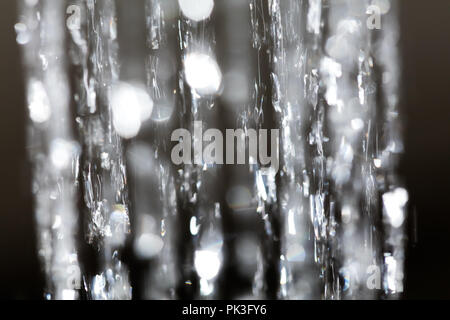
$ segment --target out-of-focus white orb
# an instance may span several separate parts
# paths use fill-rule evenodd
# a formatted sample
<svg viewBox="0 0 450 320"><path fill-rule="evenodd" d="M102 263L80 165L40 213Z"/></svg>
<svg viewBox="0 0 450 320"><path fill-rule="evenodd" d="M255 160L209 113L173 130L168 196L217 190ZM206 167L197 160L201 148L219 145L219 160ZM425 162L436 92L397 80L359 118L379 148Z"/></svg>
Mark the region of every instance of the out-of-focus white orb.
<svg viewBox="0 0 450 320"><path fill-rule="evenodd" d="M186 17L192 20L197 21L201 21L208 18L211 14L214 7L214 0L178 0L179 5L182 12Z"/></svg>
<svg viewBox="0 0 450 320"><path fill-rule="evenodd" d="M128 107L125 105L116 105L113 110L113 124L116 131L122 138L129 139L135 137L138 133L141 126L141 122L139 117L138 110L132 105Z"/></svg>
<svg viewBox="0 0 450 320"><path fill-rule="evenodd" d="M350 223L352 219L352 208L348 205L344 205L342 209L342 214L341 212L342 217L342 221L346 224Z"/></svg>
<svg viewBox="0 0 450 320"><path fill-rule="evenodd" d="M195 253L194 263L196 271L200 278L210 280L217 276L220 269L221 263L220 257L218 252L211 251L207 250L197 250Z"/></svg>
<svg viewBox="0 0 450 320"><path fill-rule="evenodd" d="M72 164L72 161L78 152L79 146L74 142L61 139L56 139L51 142L50 147L50 158L52 163L56 168L61 169L67 168L68 166Z"/></svg>
<svg viewBox="0 0 450 320"><path fill-rule="evenodd" d="M149 259L159 254L163 247L164 243L162 239L157 235L149 233L144 233L136 240L135 247L135 251L138 256L143 259Z"/></svg>
<svg viewBox="0 0 450 320"><path fill-rule="evenodd" d="M199 53L189 53L184 60L184 69L187 83L200 95L209 95L216 94L220 88L222 80L222 73L216 61L208 55Z"/></svg>
<svg viewBox="0 0 450 320"><path fill-rule="evenodd" d="M39 81L32 81L29 86L28 93L29 98L28 105L30 117L33 122L39 123L43 123L49 120L51 116L51 110L45 88L44 88L43 84Z"/></svg>
<svg viewBox="0 0 450 320"><path fill-rule="evenodd" d="M200 224L198 224L197 219L195 216L192 216L190 222L190 231L193 236L197 235L200 230Z"/></svg>
<svg viewBox="0 0 450 320"><path fill-rule="evenodd" d="M364 124L363 120L359 118L356 118L351 120L351 125L353 129L353 130L358 131L362 130L364 128Z"/></svg>
<svg viewBox="0 0 450 320"><path fill-rule="evenodd" d="M129 139L135 137L139 132L142 123L150 118L153 108L153 102L152 100L143 87L122 82L120 82L114 86L112 92L112 100L113 124L116 131L122 138Z"/></svg>
<svg viewBox="0 0 450 320"><path fill-rule="evenodd" d="M386 193L382 196L384 208L386 213L389 218L391 225L395 228L399 228L403 223L405 219L404 207L407 203L409 198L408 193L405 189L401 188L396 188L395 190Z"/></svg>
<svg viewBox="0 0 450 320"><path fill-rule="evenodd" d="M18 44L23 45L27 44L30 40L30 33L28 32L28 28L26 24L20 22L16 24L15 25L14 27L17 34L16 40Z"/></svg>
<svg viewBox="0 0 450 320"><path fill-rule="evenodd" d="M374 164L376 168L380 168L382 165L382 161L381 159L377 159L377 158L373 160L374 162Z"/></svg>

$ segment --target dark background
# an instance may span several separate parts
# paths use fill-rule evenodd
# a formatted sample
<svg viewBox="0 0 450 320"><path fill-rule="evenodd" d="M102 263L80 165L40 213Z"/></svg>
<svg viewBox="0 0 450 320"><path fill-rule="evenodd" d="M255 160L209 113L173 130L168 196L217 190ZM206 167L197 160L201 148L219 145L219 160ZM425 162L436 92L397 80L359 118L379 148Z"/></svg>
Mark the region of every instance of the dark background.
<svg viewBox="0 0 450 320"><path fill-rule="evenodd" d="M403 60L403 113L406 120L405 137L406 150L400 170L409 191L411 204L408 255L406 270L405 298L450 298L450 192L448 179L450 175L450 0L399 0L401 5L402 50ZM29 182L30 174L26 158L25 128L26 114L19 48L16 44L13 26L17 21L16 0L0 0L0 198L0 298L14 298L41 299L43 282L36 256L35 238Z"/></svg>

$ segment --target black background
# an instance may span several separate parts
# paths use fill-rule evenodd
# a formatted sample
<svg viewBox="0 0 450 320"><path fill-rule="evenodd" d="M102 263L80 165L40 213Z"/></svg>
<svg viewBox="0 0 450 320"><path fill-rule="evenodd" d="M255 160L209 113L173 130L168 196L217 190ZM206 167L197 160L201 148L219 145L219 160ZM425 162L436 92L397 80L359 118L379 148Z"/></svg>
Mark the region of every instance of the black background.
<svg viewBox="0 0 450 320"><path fill-rule="evenodd" d="M405 139L406 151L400 169L409 190L411 203L408 256L406 270L405 298L450 298L450 217L449 212L450 196L448 187L450 174L450 0L400 0L401 14L403 69L403 111L406 121ZM24 103L24 92L19 49L15 41L14 25L17 21L17 0L0 0L0 221L0 298L15 298L41 299L43 282L36 256L35 238L30 190L30 174L26 156L25 129L26 111Z"/></svg>

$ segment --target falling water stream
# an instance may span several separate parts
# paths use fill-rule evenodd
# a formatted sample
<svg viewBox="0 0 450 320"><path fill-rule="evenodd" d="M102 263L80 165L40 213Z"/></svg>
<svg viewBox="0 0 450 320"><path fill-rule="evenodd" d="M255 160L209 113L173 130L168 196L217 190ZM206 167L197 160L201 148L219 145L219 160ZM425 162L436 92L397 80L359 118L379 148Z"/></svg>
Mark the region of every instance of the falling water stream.
<svg viewBox="0 0 450 320"><path fill-rule="evenodd" d="M140 0L126 5L114 0L20 0L20 16L15 28L22 51L29 114L27 147L33 170L32 188L40 257L46 280L44 291L46 299L170 299L183 298L206 299L230 298L325 299L388 299L400 297L403 289L406 207L409 197L396 170L403 150L399 92L400 62L398 52L397 0ZM229 129L236 129L233 139L244 141L252 130L279 129L279 142L273 132L264 142L277 141L270 153L279 155L279 168L267 167L260 149L258 158L251 142L244 142L248 162L230 165L243 156L225 148L224 160L212 164L203 158L210 142ZM172 147L178 142L189 142L193 162L174 164ZM173 131L179 129L190 134L174 140ZM215 148L215 157L223 154Z"/></svg>

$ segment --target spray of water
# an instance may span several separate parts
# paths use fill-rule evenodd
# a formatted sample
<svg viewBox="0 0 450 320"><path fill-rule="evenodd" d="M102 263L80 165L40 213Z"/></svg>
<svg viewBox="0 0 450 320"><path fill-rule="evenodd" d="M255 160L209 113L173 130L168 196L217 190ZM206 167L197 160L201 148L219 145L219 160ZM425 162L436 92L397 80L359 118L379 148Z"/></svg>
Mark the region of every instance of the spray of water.
<svg viewBox="0 0 450 320"><path fill-rule="evenodd" d="M355 299L398 298L403 290L403 277L407 194L397 173L399 155L403 152L399 106L399 77L397 1L381 0L253 0L220 2L211 0L144 0L132 8L113 0L22 0L16 40L23 48L29 119L29 153L33 168L33 188L40 255L46 276L45 296L49 299L132 299L132 291L125 253L130 247L133 259L145 267L138 274L137 296L148 299L203 298ZM207 165L202 156L202 135L192 134L193 164L176 165L170 162L171 132L180 127L194 133L208 128L240 128L245 135L251 129L280 128L280 171L265 168L254 158L244 167L225 168L222 164ZM251 288L224 294L230 271L234 269ZM258 227L256 232L239 226L249 222ZM79 258L90 251L94 265Z"/></svg>

